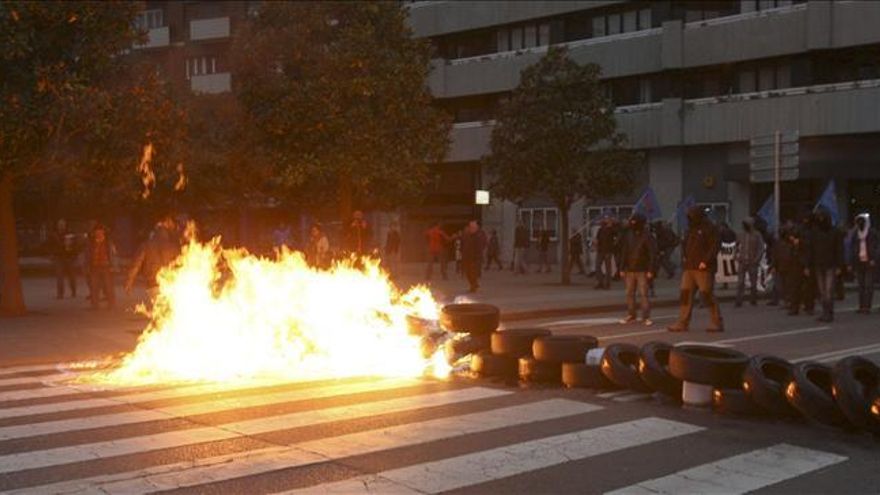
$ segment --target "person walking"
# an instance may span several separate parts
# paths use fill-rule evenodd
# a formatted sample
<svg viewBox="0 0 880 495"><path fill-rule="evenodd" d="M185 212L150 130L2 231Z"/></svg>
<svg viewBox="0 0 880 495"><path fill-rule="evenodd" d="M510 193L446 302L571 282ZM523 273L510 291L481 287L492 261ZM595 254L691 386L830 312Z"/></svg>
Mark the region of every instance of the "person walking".
<svg viewBox="0 0 880 495"><path fill-rule="evenodd" d="M145 284L149 301L154 301L159 292L159 284L157 276L161 269L170 265L180 255L181 245L174 219L170 215L161 219L154 227L147 240L141 247L136 254L129 269L124 288L126 293L130 294L136 278L141 274Z"/></svg>
<svg viewBox="0 0 880 495"><path fill-rule="evenodd" d="M819 295L822 306L822 315L817 319L821 322L832 322L834 317L834 290L836 277L840 275L843 258L843 243L838 231L832 224L829 214L823 209L816 213L809 254L810 263L805 274L814 273L818 284Z"/></svg>
<svg viewBox="0 0 880 495"><path fill-rule="evenodd" d="M369 253L371 238L371 230L369 224L365 219L362 211L357 210L352 213L352 219L346 230L346 239L348 251L358 256L362 256Z"/></svg>
<svg viewBox="0 0 880 495"><path fill-rule="evenodd" d="M431 280L435 263L439 263L441 275L443 280L447 280L447 244L449 241L449 236L442 229L439 220L433 224L433 225L425 234L428 246L428 263L425 276L425 280Z"/></svg>
<svg viewBox="0 0 880 495"><path fill-rule="evenodd" d="M748 218L742 222L743 230L737 238L734 258L737 264L737 290L735 307L742 307L745 284L745 277L748 276L750 285L750 304L753 306L757 305L757 294L758 272L760 262L764 254L764 242L760 234L755 230L752 218Z"/></svg>
<svg viewBox="0 0 880 495"><path fill-rule="evenodd" d="M312 266L321 269L328 269L331 265L330 246L329 241L320 223L316 223L311 226L308 246L307 251L307 259Z"/></svg>
<svg viewBox="0 0 880 495"><path fill-rule="evenodd" d="M657 245L657 265L654 271L656 275L661 267L667 274L667 279L672 279L675 275L675 266L671 259L672 253L679 244L679 239L668 223L658 220L653 223L653 228Z"/></svg>
<svg viewBox="0 0 880 495"><path fill-rule="evenodd" d="M682 264L683 270L680 291L680 299L681 303L678 321L666 329L672 332L681 332L688 331L693 309L694 288L698 289L705 305L710 309L711 326L706 331L713 332L724 332L723 322L719 307L713 293L716 268L720 241L717 229L705 215L704 211L699 206L692 206L687 213L689 228L685 235L682 252Z"/></svg>
<svg viewBox="0 0 880 495"><path fill-rule="evenodd" d="M551 234L551 232L548 228L541 231L539 239L539 273L550 273L551 271L549 260L549 253Z"/></svg>
<svg viewBox="0 0 880 495"><path fill-rule="evenodd" d="M612 269L614 252L617 242L615 228L610 218L606 218L602 220L602 224L597 233L597 249L596 272L597 280L596 289L610 289L611 282L613 274Z"/></svg>
<svg viewBox="0 0 880 495"><path fill-rule="evenodd" d="M850 264L847 269L855 275L859 296L859 314L871 314L874 285L874 274L880 253L880 240L876 231L871 226L869 214L864 213L856 216L855 221L855 229L849 251Z"/></svg>
<svg viewBox="0 0 880 495"><path fill-rule="evenodd" d="M520 220L515 228L514 237L514 258L513 265L514 273L524 275L529 272L527 263L526 262L526 257L530 242L529 232L522 220Z"/></svg>
<svg viewBox="0 0 880 495"><path fill-rule="evenodd" d="M115 290L113 278L113 273L116 263L116 249L109 237L107 228L98 223L93 229L87 251L87 258L91 296L90 302L92 309L97 309L102 295L107 300L109 308L115 308Z"/></svg>
<svg viewBox="0 0 880 495"><path fill-rule="evenodd" d="M384 261L388 271L392 277L396 274L400 260L401 252L401 238L399 224L396 220L391 222L386 236L384 248Z"/></svg>
<svg viewBox="0 0 880 495"><path fill-rule="evenodd" d="M646 216L636 212L629 221L629 228L623 233L619 258L621 263L620 271L625 284L628 315L619 322L623 324L639 321L650 327L653 323L650 317L651 308L648 293L649 282L654 278L655 262L657 249L655 241L647 225ZM641 318L637 317L635 293L637 289L641 300Z"/></svg>
<svg viewBox="0 0 880 495"><path fill-rule="evenodd" d="M785 241L780 241L779 244L785 244L788 256L784 259L777 258L777 263L775 264L776 276L782 275L785 280L783 287L786 292L786 298L788 305L788 315L793 316L798 315L801 307L806 306L804 285L805 281L804 271L808 265L808 254L807 246L803 240L803 235L800 228L794 227L785 230Z"/></svg>
<svg viewBox="0 0 880 495"><path fill-rule="evenodd" d="M503 270L503 265L500 260L500 243L496 229L492 229L491 233L489 237L487 250L485 270L488 271L493 261L494 261L499 271Z"/></svg>
<svg viewBox="0 0 880 495"><path fill-rule="evenodd" d="M587 275L587 273L582 258L584 250L583 241L583 236L579 230L576 234L569 239L569 261L568 270L570 271L577 267L580 275Z"/></svg>
<svg viewBox="0 0 880 495"><path fill-rule="evenodd" d="M479 280L481 275L481 271L483 256L487 243L487 239L485 233L480 228L477 220L471 220L466 227L460 237L462 262L462 269L467 279L469 286L469 292L474 293L479 289Z"/></svg>
<svg viewBox="0 0 880 495"><path fill-rule="evenodd" d="M55 230L50 237L48 249L54 265L56 278L56 299L63 299L65 294L65 282L68 283L70 293L72 298L77 298L77 260L80 250L76 234L69 232L66 219L59 219Z"/></svg>

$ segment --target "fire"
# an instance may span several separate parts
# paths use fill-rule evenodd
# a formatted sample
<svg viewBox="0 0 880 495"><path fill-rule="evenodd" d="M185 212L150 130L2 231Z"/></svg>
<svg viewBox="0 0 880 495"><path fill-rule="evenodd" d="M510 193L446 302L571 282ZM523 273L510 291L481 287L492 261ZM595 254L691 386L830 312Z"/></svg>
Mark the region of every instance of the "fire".
<svg viewBox="0 0 880 495"><path fill-rule="evenodd" d="M407 314L430 319L437 317L438 307L429 290L418 286L402 294L374 260L365 260L360 268L352 261L338 263L326 272L309 266L301 253L284 249L271 259L250 255L246 251L221 248L219 238L206 243L190 241L174 264L158 273L160 292L149 315L151 320L133 352L125 356L117 368L92 374L89 381L129 385L177 381L209 381L227 384L251 380L290 381L359 376L413 377L428 374L443 377L451 370L442 352L435 346L426 354L423 337L409 333Z"/></svg>
<svg viewBox="0 0 880 495"><path fill-rule="evenodd" d="M151 188L155 186L156 178L155 174L152 169L151 164L154 149L152 143L148 143L143 150L141 159L137 168L137 171L141 174L141 178L144 189L142 194L142 198L145 199L149 197Z"/></svg>

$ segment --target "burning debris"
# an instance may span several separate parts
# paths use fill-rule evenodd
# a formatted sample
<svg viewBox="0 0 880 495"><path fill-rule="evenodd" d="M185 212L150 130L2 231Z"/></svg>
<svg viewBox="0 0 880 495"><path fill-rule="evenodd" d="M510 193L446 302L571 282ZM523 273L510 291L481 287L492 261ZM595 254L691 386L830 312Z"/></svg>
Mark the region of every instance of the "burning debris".
<svg viewBox="0 0 880 495"><path fill-rule="evenodd" d="M148 143L143 150L141 159L137 168L138 173L140 174L144 190L141 198L146 199L149 197L151 190L155 185L156 181L156 177L151 165L154 149L152 143Z"/></svg>

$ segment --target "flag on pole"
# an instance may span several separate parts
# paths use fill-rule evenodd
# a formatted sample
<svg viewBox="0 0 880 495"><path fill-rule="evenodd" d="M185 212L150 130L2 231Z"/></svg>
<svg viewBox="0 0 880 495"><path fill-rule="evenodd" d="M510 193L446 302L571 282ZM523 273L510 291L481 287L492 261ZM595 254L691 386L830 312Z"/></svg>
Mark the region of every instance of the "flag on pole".
<svg viewBox="0 0 880 495"><path fill-rule="evenodd" d="M662 217L658 200L652 188L651 187L647 187L639 198L634 207L634 213L639 213L645 216L650 221L657 219Z"/></svg>
<svg viewBox="0 0 880 495"><path fill-rule="evenodd" d="M690 207L696 205L696 201L692 193L679 203L676 212L676 222L680 233L686 232L688 228L687 212Z"/></svg>
<svg viewBox="0 0 880 495"><path fill-rule="evenodd" d="M757 213L757 216L761 218L767 225L767 232L771 233L776 232L776 226L777 222L775 208L775 194L773 192L763 204Z"/></svg>
<svg viewBox="0 0 880 495"><path fill-rule="evenodd" d="M821 208L824 208L828 213L833 225L837 225L839 223L840 215L837 198L835 183L834 179L831 179L816 204L813 211L817 211Z"/></svg>

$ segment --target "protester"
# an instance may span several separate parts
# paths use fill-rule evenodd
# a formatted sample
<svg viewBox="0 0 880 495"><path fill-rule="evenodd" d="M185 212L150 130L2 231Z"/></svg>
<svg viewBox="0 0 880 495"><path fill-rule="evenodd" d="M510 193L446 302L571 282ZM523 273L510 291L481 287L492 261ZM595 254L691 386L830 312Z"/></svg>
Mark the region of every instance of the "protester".
<svg viewBox="0 0 880 495"><path fill-rule="evenodd" d="M788 305L788 312L790 316L798 315L802 305L806 306L804 284L804 272L807 266L809 253L806 245L803 240L801 229L794 227L785 230L785 242L778 242L787 246L788 256L783 259L778 258L775 265L777 277L781 274L785 280L783 286L786 291L786 298Z"/></svg>
<svg viewBox="0 0 880 495"><path fill-rule="evenodd" d="M653 323L650 317L650 303L648 295L648 289L649 281L653 279L656 254L656 244L654 239L646 225L646 219L644 215L636 212L629 221L629 228L623 233L620 244L621 246L619 259L621 263L620 271L625 283L628 315L619 322L623 324L639 321L650 327ZM641 301L641 318L637 318L635 295L637 287Z"/></svg>
<svg viewBox="0 0 880 495"><path fill-rule="evenodd" d="M80 250L75 233L69 232L66 220L59 218L55 230L49 238L49 252L54 265L56 277L56 299L63 299L65 294L65 280L68 284L71 297L75 298L77 294L77 260Z"/></svg>
<svg viewBox="0 0 880 495"><path fill-rule="evenodd" d="M539 239L539 273L544 273L542 272L550 273L551 271L549 260L549 253L551 234L551 232L548 228L541 231Z"/></svg>
<svg viewBox="0 0 880 495"><path fill-rule="evenodd" d="M529 232L522 220L520 220L515 228L514 239L514 254L513 269L515 274L520 274L524 275L528 273L528 267L526 261L526 255L530 243Z"/></svg>
<svg viewBox="0 0 880 495"><path fill-rule="evenodd" d="M737 242L738 237L735 231L731 228L727 222L722 222L720 225L720 239L722 243L728 244Z"/></svg>
<svg viewBox="0 0 880 495"><path fill-rule="evenodd" d="M800 299L803 304L805 314L810 315L814 315L816 296L818 289L817 277L815 271L810 271L810 260L815 223L813 214L806 212L801 217L801 225L799 230L801 243L804 251L804 268L802 281L800 289Z"/></svg>
<svg viewBox="0 0 880 495"><path fill-rule="evenodd" d="M369 253L371 238L371 230L369 224L364 218L362 210L355 210L352 215L352 220L349 224L346 232L347 248L351 253L358 255L364 255Z"/></svg>
<svg viewBox="0 0 880 495"><path fill-rule="evenodd" d="M171 216L166 216L156 224L149 237L136 254L129 269L125 287L126 293L130 293L137 276L142 274L146 287L148 299L154 302L159 290L159 284L157 276L161 269L170 265L180 255L181 245L175 222Z"/></svg>
<svg viewBox="0 0 880 495"><path fill-rule="evenodd" d="M284 246L293 247L293 233L290 225L283 221L280 221L272 233L273 247L276 249L280 249Z"/></svg>
<svg viewBox="0 0 880 495"><path fill-rule="evenodd" d="M443 230L439 222L435 222L431 228L425 233L428 246L428 263L425 276L425 280L431 280L433 273L433 268L435 263L439 263L442 279L447 281L447 244L450 240L448 235Z"/></svg>
<svg viewBox="0 0 880 495"><path fill-rule="evenodd" d="M656 275L661 267L665 271L668 279L672 279L675 275L675 266L671 259L671 255L679 243L678 237L667 222L660 220L653 222L653 228L658 250L656 260L656 265L654 271Z"/></svg>
<svg viewBox="0 0 880 495"><path fill-rule="evenodd" d="M471 220L461 235L459 240L461 244L462 264L462 268L469 284L469 292L476 292L479 288L479 281L481 274L481 270L483 255L487 242L486 235L480 228L477 220Z"/></svg>
<svg viewBox="0 0 880 495"><path fill-rule="evenodd" d="M586 270L582 258L584 250L582 235L579 230L576 234L569 239L569 261L568 270L570 271L577 267L580 275L587 275Z"/></svg>
<svg viewBox="0 0 880 495"><path fill-rule="evenodd" d="M772 274L774 289L774 298L781 298L783 301L782 309L790 309L791 305L789 298L791 294L788 288L790 271L786 269L791 263L791 256L793 255L792 246L788 239L789 236L794 227L793 222L786 222L780 229L779 239L774 241L772 249L769 251L768 262L768 274Z"/></svg>
<svg viewBox="0 0 880 495"><path fill-rule="evenodd" d="M456 274L463 275L463 259L461 239L465 233L466 229L462 229L454 234L452 238L452 254L454 261Z"/></svg>
<svg viewBox="0 0 880 495"><path fill-rule="evenodd" d="M822 305L822 314L817 320L823 322L832 322L834 315L834 289L836 277L840 275L840 267L843 263L842 240L838 231L833 227L829 214L823 208L815 216L816 224L813 230L810 248L810 261L808 270L815 274L818 284L819 294Z"/></svg>
<svg viewBox="0 0 880 495"><path fill-rule="evenodd" d="M612 268L614 252L617 242L615 228L610 218L604 218L597 234L597 249L596 272L597 280L596 289L610 289L611 281L613 275Z"/></svg>
<svg viewBox="0 0 880 495"><path fill-rule="evenodd" d="M397 221L392 221L386 236L384 251L384 256L383 260L387 267L388 272L393 275L396 274L400 260L401 237L400 233L399 224Z"/></svg>
<svg viewBox="0 0 880 495"><path fill-rule="evenodd" d="M849 271L855 274L859 296L859 306L858 313L867 314L871 313L874 286L874 273L876 269L877 261L880 256L880 238L875 230L871 226L869 214L865 213L856 216L853 238L849 248Z"/></svg>
<svg viewBox="0 0 880 495"><path fill-rule="evenodd" d="M719 235L715 226L707 219L703 210L697 206L692 206L687 213L689 225L685 238L682 251L682 265L683 269L680 294L681 304L679 320L667 329L672 332L682 332L688 330L692 314L694 289L698 289L705 305L710 309L711 325L706 331L713 332L722 332L724 328L720 310L713 294L715 276L719 246Z"/></svg>
<svg viewBox="0 0 880 495"><path fill-rule="evenodd" d="M115 291L113 277L113 273L116 263L116 249L108 234L106 227L98 223L93 229L87 252L87 260L89 271L89 283L91 290L91 307L97 310L102 293L110 308L115 307Z"/></svg>
<svg viewBox="0 0 880 495"><path fill-rule="evenodd" d="M493 261L495 262L499 271L503 270L503 266L500 260L500 243L496 229L492 229L489 239L488 244L485 269L488 271Z"/></svg>
<svg viewBox="0 0 880 495"><path fill-rule="evenodd" d="M742 222L743 230L737 238L734 258L737 264L737 290L735 306L742 307L745 279L748 274L750 286L750 304L753 306L757 305L757 295L758 273L759 266L764 254L764 242L761 236L754 228L753 220L748 218Z"/></svg>
<svg viewBox="0 0 880 495"><path fill-rule="evenodd" d="M330 267L331 263L330 246L329 241L320 223L316 223L311 226L307 254L307 259L312 266L321 269L326 269Z"/></svg>

